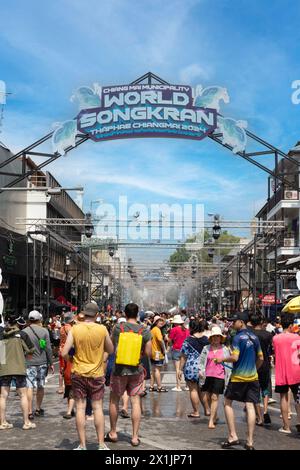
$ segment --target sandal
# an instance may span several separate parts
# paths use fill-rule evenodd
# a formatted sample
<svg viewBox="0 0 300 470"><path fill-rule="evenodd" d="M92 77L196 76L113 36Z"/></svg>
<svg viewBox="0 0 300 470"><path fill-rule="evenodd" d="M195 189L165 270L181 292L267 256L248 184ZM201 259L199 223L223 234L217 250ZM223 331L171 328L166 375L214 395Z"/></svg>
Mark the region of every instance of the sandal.
<svg viewBox="0 0 300 470"><path fill-rule="evenodd" d="M34 415L35 414L31 413L28 415L28 419L30 420L34 420Z"/></svg>
<svg viewBox="0 0 300 470"><path fill-rule="evenodd" d="M200 415L195 415L191 413L186 416L189 418L200 418Z"/></svg>
<svg viewBox="0 0 300 470"><path fill-rule="evenodd" d="M149 388L149 392L154 392L158 390L154 387L150 386Z"/></svg>
<svg viewBox="0 0 300 470"><path fill-rule="evenodd" d="M137 442L133 442L132 439L130 442L132 446L136 447L140 445L141 443L140 439L138 439Z"/></svg>
<svg viewBox="0 0 300 470"><path fill-rule="evenodd" d="M158 387L156 391L160 393L163 392L168 392L168 390L164 387L160 387L159 389Z"/></svg>
<svg viewBox="0 0 300 470"><path fill-rule="evenodd" d="M123 418L130 418L129 414L128 413L125 409L122 409L120 413L120 416Z"/></svg>
<svg viewBox="0 0 300 470"><path fill-rule="evenodd" d="M114 443L118 442L118 439L116 438L111 438L110 433L109 435L109 431L105 436L104 441Z"/></svg>
<svg viewBox="0 0 300 470"><path fill-rule="evenodd" d="M0 430L4 430L11 429L13 428L13 424L11 423L6 422L0 425Z"/></svg>
<svg viewBox="0 0 300 470"><path fill-rule="evenodd" d="M239 440L232 441L228 441L228 440L224 442L221 445L221 446L223 449L227 449L233 446L241 444Z"/></svg>
<svg viewBox="0 0 300 470"><path fill-rule="evenodd" d="M31 422L28 423L23 425L22 429L25 430L34 429L36 428L36 424Z"/></svg>
<svg viewBox="0 0 300 470"><path fill-rule="evenodd" d="M41 408L39 409L40 410L36 409L35 414L35 416L44 416L45 412L44 409Z"/></svg>
<svg viewBox="0 0 300 470"><path fill-rule="evenodd" d="M245 450L255 450L254 447L255 446L251 446L247 444L244 445Z"/></svg>

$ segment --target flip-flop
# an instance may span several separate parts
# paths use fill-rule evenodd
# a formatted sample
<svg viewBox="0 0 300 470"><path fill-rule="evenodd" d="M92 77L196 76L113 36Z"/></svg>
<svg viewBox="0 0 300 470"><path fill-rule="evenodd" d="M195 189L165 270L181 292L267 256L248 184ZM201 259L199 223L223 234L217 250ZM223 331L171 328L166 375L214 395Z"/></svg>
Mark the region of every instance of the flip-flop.
<svg viewBox="0 0 300 470"><path fill-rule="evenodd" d="M188 414L187 417L190 418L198 418L199 420L200 416L201 415L196 416L198 415Z"/></svg>
<svg viewBox="0 0 300 470"><path fill-rule="evenodd" d="M139 438L137 442L133 442L132 439L130 442L133 447L136 447L140 445L141 443L140 439Z"/></svg>
<svg viewBox="0 0 300 470"><path fill-rule="evenodd" d="M231 441L231 442L227 440L228 441L223 442L221 446L224 449L226 449L236 445L239 445L240 443L240 441L239 440Z"/></svg>
<svg viewBox="0 0 300 470"><path fill-rule="evenodd" d="M116 437L115 439L111 438L110 433L109 435L109 431L105 436L104 441L114 443L118 442L118 440Z"/></svg>

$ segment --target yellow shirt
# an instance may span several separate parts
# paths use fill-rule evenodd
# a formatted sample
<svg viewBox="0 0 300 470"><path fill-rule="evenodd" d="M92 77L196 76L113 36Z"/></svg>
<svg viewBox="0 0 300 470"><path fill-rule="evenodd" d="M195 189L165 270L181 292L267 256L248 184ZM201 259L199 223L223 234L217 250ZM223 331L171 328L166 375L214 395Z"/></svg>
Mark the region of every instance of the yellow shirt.
<svg viewBox="0 0 300 470"><path fill-rule="evenodd" d="M163 341L163 337L160 328L156 327L154 327L151 331L152 355L152 359L154 360L160 360L164 359L164 355L162 353L162 349L161 342ZM159 359L158 358L157 352L159 352Z"/></svg>
<svg viewBox="0 0 300 470"><path fill-rule="evenodd" d="M74 344L75 352L73 360L72 372L85 377L95 377L93 378L104 376L103 358L105 338L108 334L107 329L102 325L91 322L82 322L72 327L71 331L74 339Z"/></svg>

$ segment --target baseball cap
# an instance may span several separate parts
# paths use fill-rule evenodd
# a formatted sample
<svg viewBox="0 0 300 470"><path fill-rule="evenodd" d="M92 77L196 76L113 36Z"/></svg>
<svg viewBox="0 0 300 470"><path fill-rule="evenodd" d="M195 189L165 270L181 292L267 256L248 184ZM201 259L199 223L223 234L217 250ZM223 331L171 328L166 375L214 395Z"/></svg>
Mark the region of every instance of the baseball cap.
<svg viewBox="0 0 300 470"><path fill-rule="evenodd" d="M25 326L26 324L26 323L25 319L21 316L19 316L16 321L18 322L16 323L20 326Z"/></svg>
<svg viewBox="0 0 300 470"><path fill-rule="evenodd" d="M236 320L240 320L246 323L249 321L249 317L248 312L244 311L246 312L238 312L232 315L227 319L230 321L235 322Z"/></svg>
<svg viewBox="0 0 300 470"><path fill-rule="evenodd" d="M74 313L70 312L66 312L63 316L63 321L68 324L73 322L75 320L75 316Z"/></svg>
<svg viewBox="0 0 300 470"><path fill-rule="evenodd" d="M120 324L121 323L126 322L126 318L122 317L120 317L117 322Z"/></svg>
<svg viewBox="0 0 300 470"><path fill-rule="evenodd" d="M42 314L36 310L34 310L30 312L28 316L29 320L35 320L35 321L39 320L39 321L43 319Z"/></svg>
<svg viewBox="0 0 300 470"><path fill-rule="evenodd" d="M87 303L84 308L83 312L85 316L89 316L93 317L98 313L99 309L97 304L90 302L92 303Z"/></svg>

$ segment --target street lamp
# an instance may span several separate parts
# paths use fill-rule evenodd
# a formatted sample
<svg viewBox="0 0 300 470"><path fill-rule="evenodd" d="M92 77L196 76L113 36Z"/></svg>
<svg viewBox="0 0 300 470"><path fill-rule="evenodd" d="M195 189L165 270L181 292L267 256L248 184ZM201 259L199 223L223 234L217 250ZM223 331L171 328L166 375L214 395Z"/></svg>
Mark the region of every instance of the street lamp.
<svg viewBox="0 0 300 470"><path fill-rule="evenodd" d="M219 287L218 306L218 312L221 313L222 307L222 298L221 277L221 249L219 245L218 250L218 283ZM215 241L217 241L221 235L220 216L219 214L207 214L210 216L214 218L214 224L212 228L212 235ZM209 252L211 253L208 253L210 257L213 257L213 251Z"/></svg>
<svg viewBox="0 0 300 470"><path fill-rule="evenodd" d="M86 212L85 223L85 235L87 238L91 238L94 232L94 226L92 222L92 215L89 211L87 214Z"/></svg>

